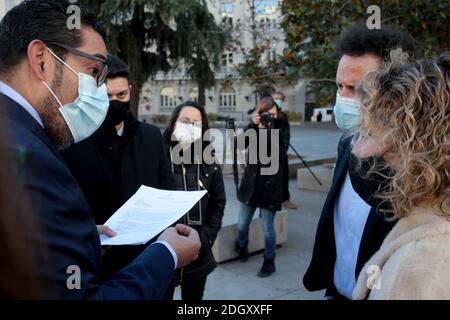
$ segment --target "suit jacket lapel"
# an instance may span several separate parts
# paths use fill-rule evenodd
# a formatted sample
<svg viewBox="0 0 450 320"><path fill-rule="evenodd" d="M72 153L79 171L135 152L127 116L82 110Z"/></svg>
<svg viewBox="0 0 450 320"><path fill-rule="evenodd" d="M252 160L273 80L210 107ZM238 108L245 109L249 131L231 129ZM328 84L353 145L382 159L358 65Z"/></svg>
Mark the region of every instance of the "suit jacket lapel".
<svg viewBox="0 0 450 320"><path fill-rule="evenodd" d="M336 198L337 198L348 168L348 161L350 154L350 148L344 146L338 150L338 157L331 187L324 205L324 211L320 219L318 232L326 237L321 237L322 241L321 244L322 248L327 248L330 254L329 259L334 261L336 252L335 251L334 222L334 205Z"/></svg>
<svg viewBox="0 0 450 320"><path fill-rule="evenodd" d="M333 178L333 182L329 192L331 196L328 200L330 201L330 205L334 204L335 200L339 196L339 192L348 170L348 164L351 151L350 145L346 143L340 151L339 158L336 164L335 173Z"/></svg>

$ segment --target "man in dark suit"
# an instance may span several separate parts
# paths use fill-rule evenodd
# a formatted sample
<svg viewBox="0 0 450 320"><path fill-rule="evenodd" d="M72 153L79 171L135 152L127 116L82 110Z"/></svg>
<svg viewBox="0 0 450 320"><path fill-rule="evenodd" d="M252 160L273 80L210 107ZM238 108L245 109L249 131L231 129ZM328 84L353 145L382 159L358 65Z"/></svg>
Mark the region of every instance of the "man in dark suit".
<svg viewBox="0 0 450 320"><path fill-rule="evenodd" d="M395 222L389 222L359 195L364 193L358 189L362 184L353 184L349 174L349 163L352 147L352 137L345 133L340 140L338 148L338 156L331 188L328 194L317 229L312 259L303 280L305 288L310 291L316 291L326 289L326 297L333 299L351 299L356 280L363 266L379 248L385 237L393 226ZM379 68L382 62L388 59L391 50L399 48L411 55L415 48L415 43L409 34L390 27L384 27L380 29L370 30L364 25L352 25L342 33L337 43L337 47L342 57L337 71L336 80L338 91L335 112L336 121L339 127L345 130L351 130L359 125L359 102L356 98L355 87L368 71Z"/></svg>
<svg viewBox="0 0 450 320"><path fill-rule="evenodd" d="M107 87L110 106L105 120L99 129L90 137L79 143L73 145L62 153L64 160L80 186L87 200L97 225L102 225L143 185L161 189L175 189L175 183L168 158L164 150L161 132L156 126L139 122L131 112L130 104L131 94L133 89L130 72L127 64L116 56L108 55L107 64L108 64ZM102 276L108 278L128 264L145 249L146 245L131 245L127 246L114 246L106 250L102 258L103 262Z"/></svg>
<svg viewBox="0 0 450 320"><path fill-rule="evenodd" d="M0 124L7 132L9 145L23 147L26 151L22 186L31 204L40 232L30 232L24 229L22 234L36 254L44 249L45 253L36 257L40 281L50 288L41 293L41 298L89 299L158 299L162 297L168 285L174 269L187 264L198 256L200 245L198 234L192 229L182 225L166 230L155 244L150 246L130 264L106 281L100 281L101 259L101 248L97 228L87 203L77 183L66 166L59 152L73 142L83 140L99 127L105 116L108 104L105 82L106 46L94 14L80 6L81 29L68 30L67 8L72 4L66 0L34 0L24 2L11 10L0 23Z"/></svg>

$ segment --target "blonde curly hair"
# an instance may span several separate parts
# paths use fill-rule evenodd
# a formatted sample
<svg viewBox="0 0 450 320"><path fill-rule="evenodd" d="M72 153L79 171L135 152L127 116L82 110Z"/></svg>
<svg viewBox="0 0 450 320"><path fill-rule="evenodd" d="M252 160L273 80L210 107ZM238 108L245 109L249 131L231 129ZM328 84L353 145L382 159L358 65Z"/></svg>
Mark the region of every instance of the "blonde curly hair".
<svg viewBox="0 0 450 320"><path fill-rule="evenodd" d="M376 196L392 203L395 218L405 217L415 207L431 204L438 214L450 219L450 76L450 54L444 54L438 60L426 59L410 62L398 52L393 54L391 62L380 70L369 73L358 87L357 91L362 103L362 117L361 130L367 132L377 131L381 133L382 142L389 146L389 165L395 169L395 174L389 178L389 188Z"/></svg>

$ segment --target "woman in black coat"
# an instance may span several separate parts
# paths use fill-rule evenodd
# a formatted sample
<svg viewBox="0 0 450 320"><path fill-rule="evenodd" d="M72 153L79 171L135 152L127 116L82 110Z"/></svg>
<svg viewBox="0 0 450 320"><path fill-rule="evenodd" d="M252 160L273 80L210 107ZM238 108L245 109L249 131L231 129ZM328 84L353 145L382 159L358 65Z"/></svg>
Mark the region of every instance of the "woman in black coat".
<svg viewBox="0 0 450 320"><path fill-rule="evenodd" d="M248 255L248 249L249 227L256 209L260 208L261 217L265 239L264 261L258 277L269 277L275 270L275 259L276 237L274 222L276 212L280 210L283 199L283 167L281 163L281 157L288 151L290 132L288 121L283 117L279 117L280 111L272 98L263 98L259 103L250 123L245 132L250 140L256 141L256 145L249 145L249 153L256 153L256 163L248 163L238 191L238 198L241 202L241 206L238 221L238 229L237 248L241 261L246 262ZM277 144L277 153L268 155L271 159L270 164L263 164L260 158L260 149L263 143L267 145L265 150L272 151L273 144ZM263 170L278 163L278 170L272 174L267 174ZM272 136L276 129L280 134ZM253 155L249 155L250 160Z"/></svg>
<svg viewBox="0 0 450 320"><path fill-rule="evenodd" d="M219 164L212 163L203 157L205 148L212 150L209 140L204 133L209 129L207 116L204 108L195 102L187 102L176 107L172 114L168 127L163 136L171 162L171 166L175 179L177 189L189 191L206 190L207 194L179 221L194 228L199 232L202 244L198 259L182 269L176 270L166 294L165 300L172 300L175 287L181 285L183 301L197 301L202 300L207 277L217 266L211 249L221 227L226 200L222 173ZM203 141L204 136L207 141Z"/></svg>

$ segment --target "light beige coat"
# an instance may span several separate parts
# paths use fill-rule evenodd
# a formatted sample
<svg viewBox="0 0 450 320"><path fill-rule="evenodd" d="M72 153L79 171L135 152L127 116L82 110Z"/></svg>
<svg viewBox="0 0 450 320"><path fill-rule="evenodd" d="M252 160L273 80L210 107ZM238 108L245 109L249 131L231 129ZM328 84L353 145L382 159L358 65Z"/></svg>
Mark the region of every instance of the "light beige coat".
<svg viewBox="0 0 450 320"><path fill-rule="evenodd" d="M353 293L353 299L443 299L450 299L450 222L442 217L437 216L430 207L417 208L409 215L401 219L387 236L379 250L366 264L359 275L356 287Z"/></svg>

